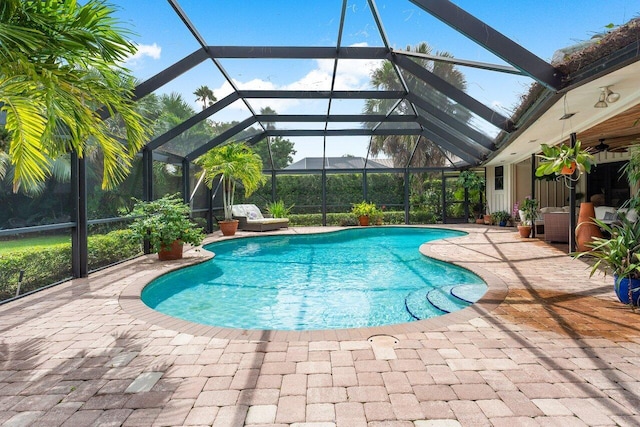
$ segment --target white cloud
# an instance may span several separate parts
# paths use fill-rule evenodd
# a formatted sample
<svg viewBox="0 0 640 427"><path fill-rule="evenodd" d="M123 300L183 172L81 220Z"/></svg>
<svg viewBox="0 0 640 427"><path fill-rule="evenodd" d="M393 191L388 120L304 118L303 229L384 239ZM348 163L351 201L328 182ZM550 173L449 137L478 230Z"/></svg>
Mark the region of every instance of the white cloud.
<svg viewBox="0 0 640 427"><path fill-rule="evenodd" d="M137 45L137 52L125 60L125 64L130 67L134 68L140 66L144 59L144 58L148 57L156 60L160 59L161 55L161 48L155 42L151 45L147 45L141 44Z"/></svg>
<svg viewBox="0 0 640 427"><path fill-rule="evenodd" d="M246 82L242 82L234 79L234 83L239 89L270 90L330 90L334 65L334 59L317 59L315 68L299 79L289 84L278 86L270 81L256 79ZM334 86L334 90L361 90L369 88L369 84L371 72L382 65L382 60L347 60L343 59L338 61L338 66ZM293 99L254 99L249 101L258 113L261 108L269 106L280 114L295 113L300 113L302 105L309 106L317 101ZM217 99L221 99L232 92L231 84L225 82L218 88L213 90ZM246 111L243 103L237 102L227 108ZM314 114L315 112L304 109L306 114ZM356 46L367 46L365 42Z"/></svg>

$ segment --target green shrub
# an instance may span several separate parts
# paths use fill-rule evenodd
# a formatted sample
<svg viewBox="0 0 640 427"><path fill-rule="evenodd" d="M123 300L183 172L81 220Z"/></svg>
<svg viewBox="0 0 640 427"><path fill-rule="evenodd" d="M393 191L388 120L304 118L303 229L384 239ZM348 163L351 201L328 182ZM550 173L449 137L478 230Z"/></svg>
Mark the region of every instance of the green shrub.
<svg viewBox="0 0 640 427"><path fill-rule="evenodd" d="M322 214L289 214L290 226L322 226ZM351 213L327 213L327 225L332 226L346 226L357 225L357 222ZM435 213L427 211L416 210L412 210L409 215L411 224L435 224L438 219ZM404 211L384 211L382 214L383 220L383 224L392 225L401 225L405 223Z"/></svg>
<svg viewBox="0 0 640 427"><path fill-rule="evenodd" d="M72 273L71 260L71 243L61 243L44 247L20 249L0 255L0 300L8 299L15 296L21 269L24 273L20 293L22 294L71 277ZM94 235L89 237L88 244L89 269L93 270L102 267L130 258L141 253L141 244L127 238L131 231L125 230L118 230L104 235Z"/></svg>
<svg viewBox="0 0 640 427"><path fill-rule="evenodd" d="M24 293L67 278L71 277L71 243L63 243L37 249L22 249L0 255L0 276L4 280L0 280L0 299L4 300L15 296L21 269L24 273L20 292Z"/></svg>
<svg viewBox="0 0 640 427"><path fill-rule="evenodd" d="M123 260L131 258L142 253L140 243L130 239L129 236L132 233L128 230L119 230L103 235L89 236L88 247L88 253L89 269L94 270Z"/></svg>

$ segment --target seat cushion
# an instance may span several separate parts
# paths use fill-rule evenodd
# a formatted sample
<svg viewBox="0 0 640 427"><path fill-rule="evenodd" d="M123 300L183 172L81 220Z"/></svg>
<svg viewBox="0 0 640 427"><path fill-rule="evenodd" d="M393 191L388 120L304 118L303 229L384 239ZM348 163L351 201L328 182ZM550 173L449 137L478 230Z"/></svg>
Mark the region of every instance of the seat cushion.
<svg viewBox="0 0 640 427"><path fill-rule="evenodd" d="M598 206L594 208L595 212L595 215L596 219L604 220L607 212L615 214L616 212L616 208L608 206Z"/></svg>
<svg viewBox="0 0 640 427"><path fill-rule="evenodd" d="M261 219L247 219L247 223L250 224L284 224L289 222L289 218L263 218Z"/></svg>
<svg viewBox="0 0 640 427"><path fill-rule="evenodd" d="M634 208L628 209L626 208L622 208L617 211L619 216L621 217L626 215L626 219L631 222L634 223L638 220L638 216L637 212Z"/></svg>
<svg viewBox="0 0 640 427"><path fill-rule="evenodd" d="M252 204L240 204L238 205L234 205L232 209L234 216L240 216L245 217L249 220L259 220L264 218L260 210L256 205Z"/></svg>

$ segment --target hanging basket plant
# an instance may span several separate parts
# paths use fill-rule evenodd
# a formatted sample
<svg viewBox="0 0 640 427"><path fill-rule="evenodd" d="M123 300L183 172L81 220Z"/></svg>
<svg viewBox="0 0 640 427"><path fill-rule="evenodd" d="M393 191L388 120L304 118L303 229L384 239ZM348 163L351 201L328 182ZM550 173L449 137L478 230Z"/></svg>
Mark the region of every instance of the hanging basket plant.
<svg viewBox="0 0 640 427"><path fill-rule="evenodd" d="M551 146L544 144L541 145L542 154L536 156L541 159L536 171L536 176L539 177L554 175L571 175L577 170L579 174L585 173L589 173L594 163L594 158L588 149L582 150L580 140L577 140L574 147L564 144L557 146Z"/></svg>

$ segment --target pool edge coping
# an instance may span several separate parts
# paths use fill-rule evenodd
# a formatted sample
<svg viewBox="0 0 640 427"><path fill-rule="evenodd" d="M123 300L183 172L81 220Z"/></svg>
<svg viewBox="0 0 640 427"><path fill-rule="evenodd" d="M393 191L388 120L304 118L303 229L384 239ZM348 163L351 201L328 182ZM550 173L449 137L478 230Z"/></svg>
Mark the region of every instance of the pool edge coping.
<svg viewBox="0 0 640 427"><path fill-rule="evenodd" d="M467 269L481 277L487 285L487 292L477 301L469 307L433 318L398 324L360 328L334 329L304 331L232 329L201 324L169 316L152 309L143 303L140 297L143 289L153 280L167 273L204 262L214 257L213 253L200 247L187 249L182 260L167 262L158 261L156 254L141 257L144 273L130 284L126 285L118 297L118 303L125 312L137 319L157 326L183 333L221 339L261 342L282 341L286 342L335 341L365 340L375 335L391 335L399 338L414 333L427 332L445 328L450 325L485 316L499 306L507 296L508 286L500 277L475 263L460 262L434 251L433 241L420 245L419 251L423 255ZM288 233L281 232L237 235L233 238L243 238L257 236L292 234L307 234L333 232L344 229L342 227L324 227L299 233L300 229L290 228ZM458 241L469 237L474 230L464 229L444 225L422 226L413 225L412 227L446 229L465 232L465 235L436 240L439 245L448 244L447 239L455 239L457 245L465 243ZM229 239L214 235L206 238L206 244Z"/></svg>

